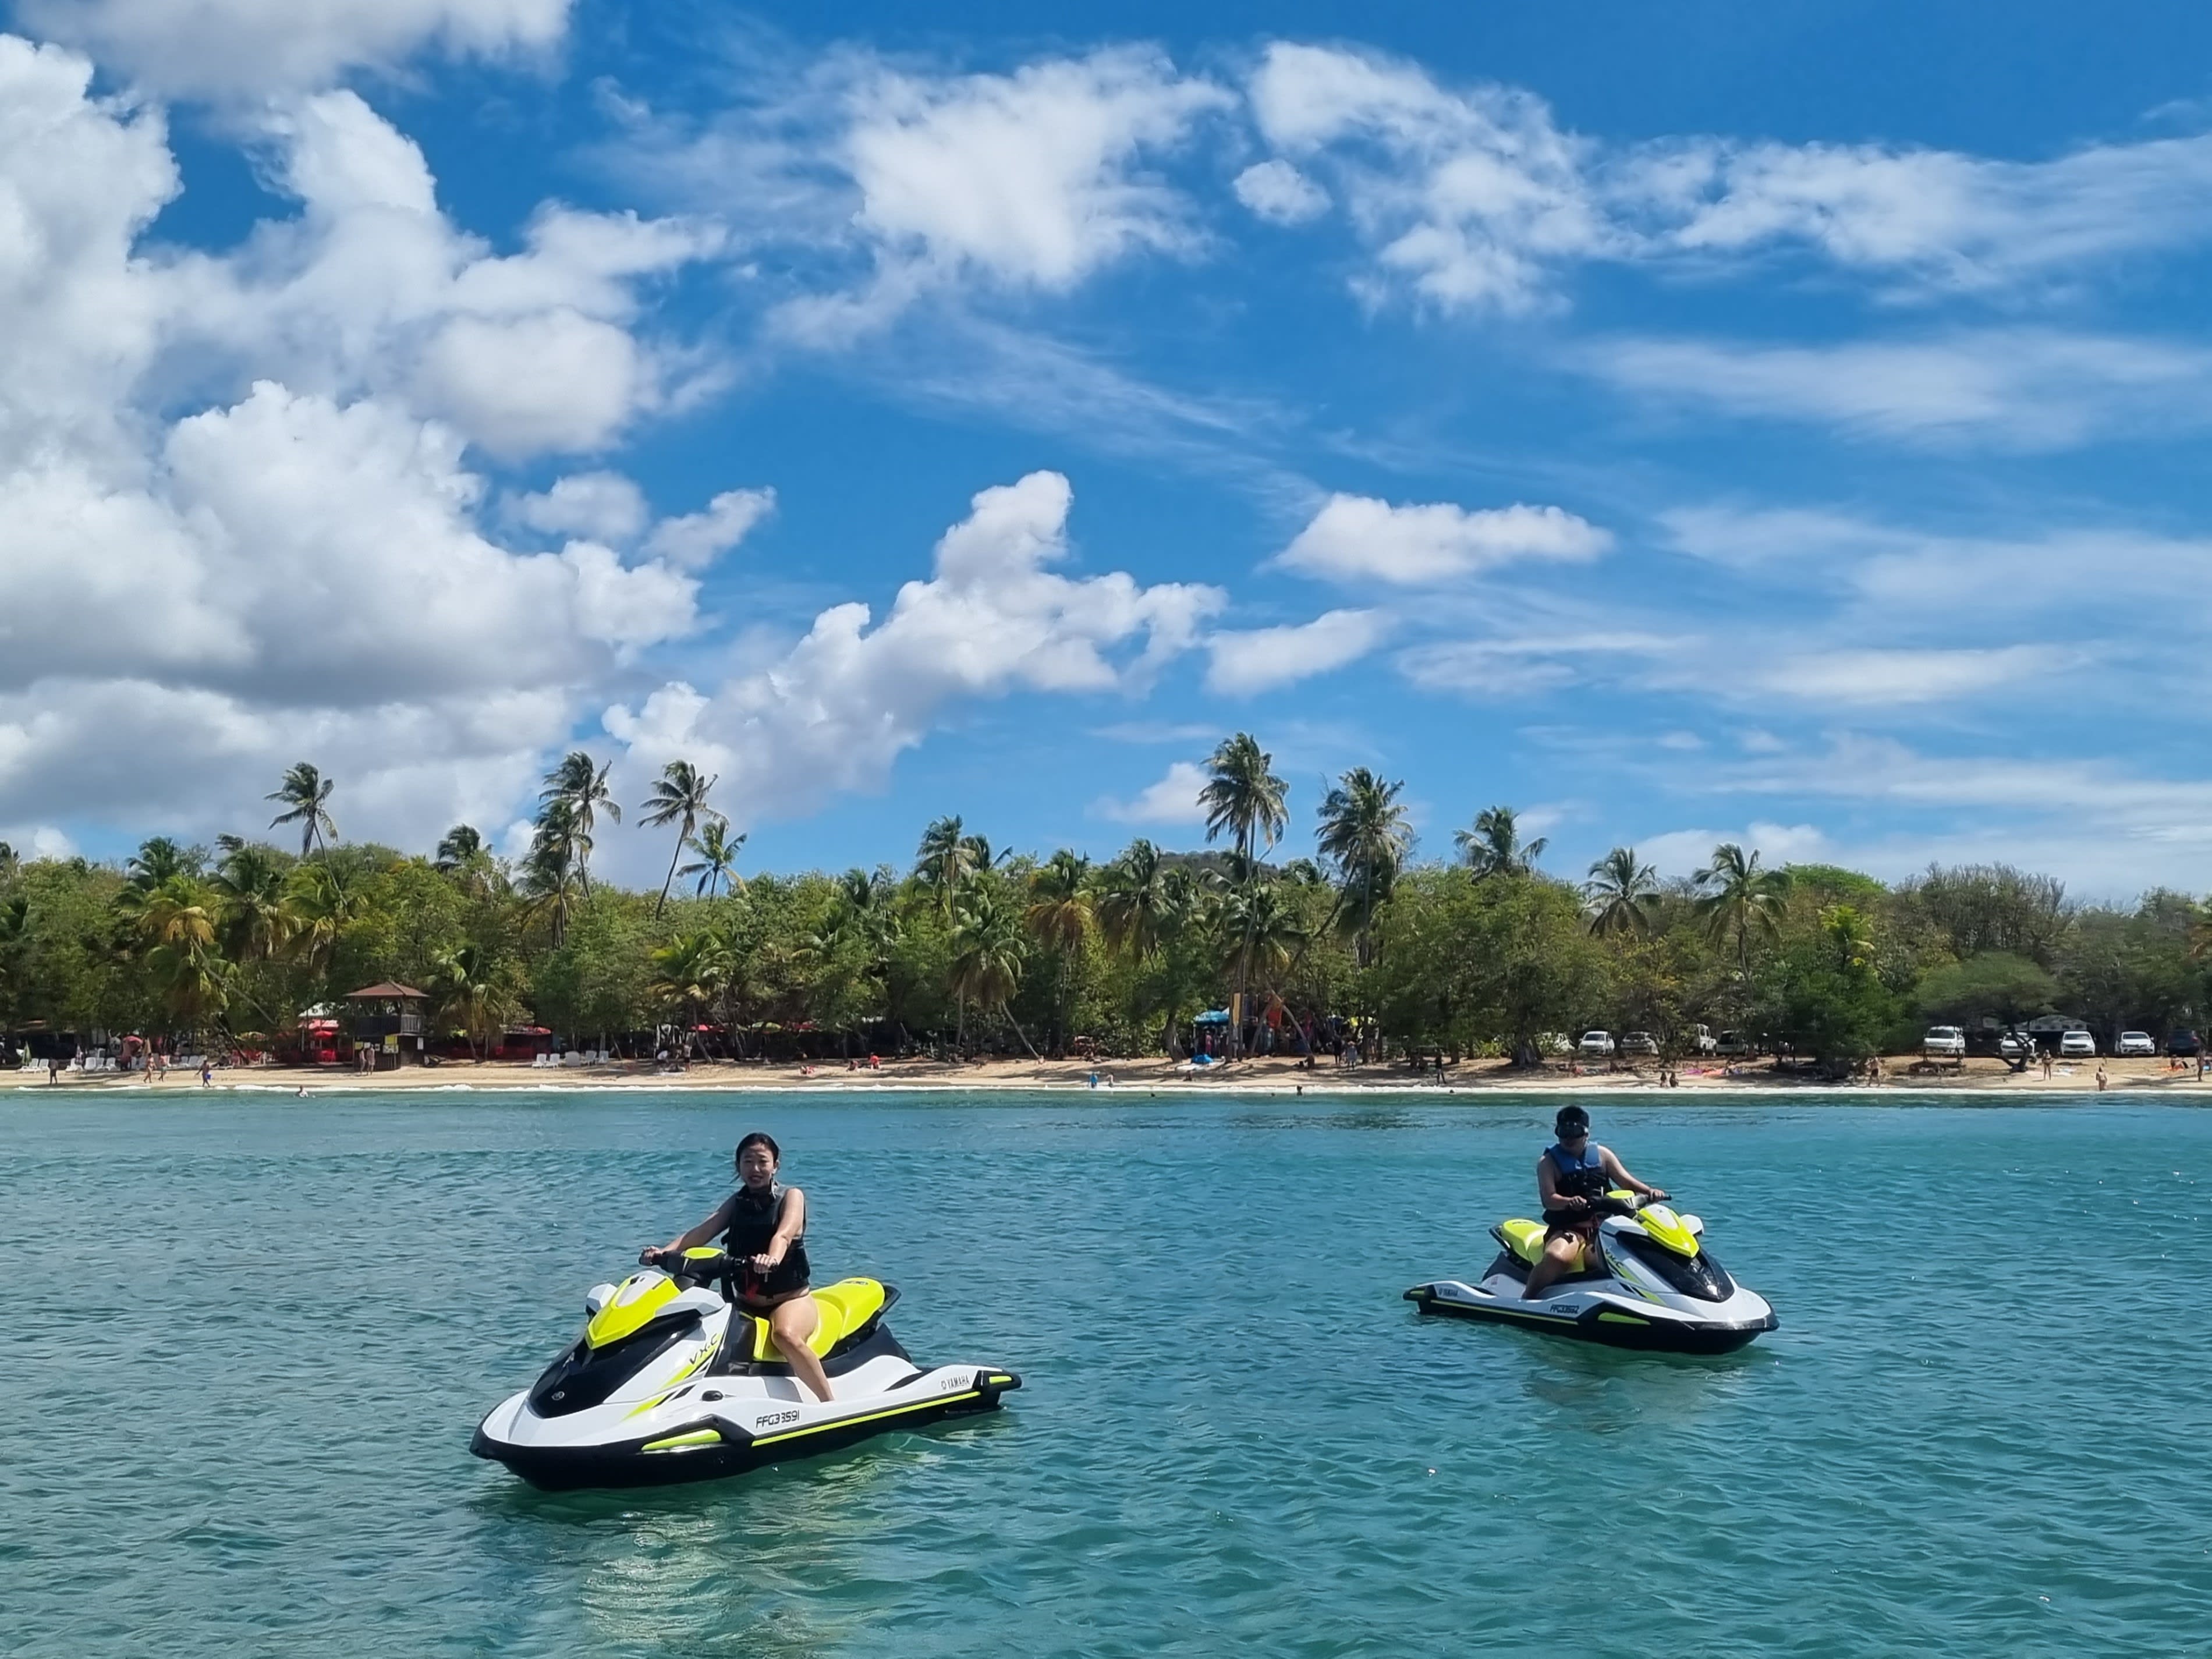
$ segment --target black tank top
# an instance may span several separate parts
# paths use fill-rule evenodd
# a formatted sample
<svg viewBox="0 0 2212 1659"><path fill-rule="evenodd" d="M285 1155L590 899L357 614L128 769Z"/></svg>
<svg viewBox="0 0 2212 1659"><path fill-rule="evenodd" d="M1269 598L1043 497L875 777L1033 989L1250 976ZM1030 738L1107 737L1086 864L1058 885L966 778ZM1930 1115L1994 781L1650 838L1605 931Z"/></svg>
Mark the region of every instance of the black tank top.
<svg viewBox="0 0 2212 1659"><path fill-rule="evenodd" d="M768 1251L780 1221L783 1201L788 1189L780 1183L773 1183L765 1193L757 1194L753 1189L740 1185L732 1200L729 1226L723 1247L732 1257L750 1257ZM781 1263L763 1275L746 1268L741 1278L741 1294L749 1298L775 1299L810 1287L810 1267L802 1233L792 1240Z"/></svg>

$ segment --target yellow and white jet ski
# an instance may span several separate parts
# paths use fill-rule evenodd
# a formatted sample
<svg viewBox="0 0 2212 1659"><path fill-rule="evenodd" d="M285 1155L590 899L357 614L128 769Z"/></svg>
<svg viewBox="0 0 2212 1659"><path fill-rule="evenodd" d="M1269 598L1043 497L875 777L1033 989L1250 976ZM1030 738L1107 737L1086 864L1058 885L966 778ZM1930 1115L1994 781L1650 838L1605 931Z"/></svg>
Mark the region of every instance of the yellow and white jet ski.
<svg viewBox="0 0 2212 1659"><path fill-rule="evenodd" d="M1546 1228L1542 1222L1513 1218L1492 1230L1501 1250L1478 1285L1448 1279L1413 1286L1403 1294L1423 1312L1494 1321L1628 1348L1707 1354L1735 1351L1779 1323L1769 1303L1735 1280L1704 1246L1702 1219L1617 1189L1601 1201L1597 1240L1580 1270L1555 1279L1544 1295L1532 1301L1522 1296L1530 1269L1542 1255Z"/></svg>
<svg viewBox="0 0 2212 1659"><path fill-rule="evenodd" d="M810 1346L821 1357L836 1398L820 1403L795 1380L763 1321L740 1310L727 1296L732 1262L714 1249L697 1249L587 1293L586 1328L530 1388L504 1401L486 1416L471 1440L472 1454L501 1462L532 1485L547 1488L634 1486L714 1478L842 1447L874 1434L998 1407L1002 1395L1022 1386L1018 1375L996 1367L965 1364L925 1369L915 1364L881 1321L898 1292L872 1279L853 1278L813 1291L822 1316Z"/></svg>

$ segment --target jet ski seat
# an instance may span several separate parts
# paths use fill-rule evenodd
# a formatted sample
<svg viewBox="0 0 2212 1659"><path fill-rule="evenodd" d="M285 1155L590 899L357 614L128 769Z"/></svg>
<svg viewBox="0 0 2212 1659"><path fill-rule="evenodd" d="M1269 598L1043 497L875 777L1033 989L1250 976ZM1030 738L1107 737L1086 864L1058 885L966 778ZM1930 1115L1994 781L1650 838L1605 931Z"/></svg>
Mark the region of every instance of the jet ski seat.
<svg viewBox="0 0 2212 1659"><path fill-rule="evenodd" d="M1542 1257L1547 1228L1543 1222L1524 1219L1509 1219L1503 1223L1498 1231L1513 1254L1528 1265L1534 1267Z"/></svg>
<svg viewBox="0 0 2212 1659"><path fill-rule="evenodd" d="M826 1356L837 1344L863 1328L887 1306L886 1288L880 1282L863 1278L851 1278L811 1292L818 1314L817 1328L807 1345L817 1356ZM758 1363L777 1363L786 1358L775 1342L767 1320L753 1316L753 1344L750 1358Z"/></svg>

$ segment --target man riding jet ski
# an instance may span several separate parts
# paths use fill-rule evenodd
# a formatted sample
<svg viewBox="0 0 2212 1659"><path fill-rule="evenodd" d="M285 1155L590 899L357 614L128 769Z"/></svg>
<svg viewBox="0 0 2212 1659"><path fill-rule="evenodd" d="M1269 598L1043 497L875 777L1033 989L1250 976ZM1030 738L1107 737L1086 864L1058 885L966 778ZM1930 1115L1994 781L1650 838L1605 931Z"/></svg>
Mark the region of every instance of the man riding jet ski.
<svg viewBox="0 0 2212 1659"><path fill-rule="evenodd" d="M1510 1219L1492 1231L1502 1249L1479 1285L1450 1279L1413 1287L1404 1294L1424 1312L1498 1320L1621 1346L1705 1353L1732 1352L1778 1323L1767 1302L1736 1284L1702 1244L1703 1222L1665 1206L1666 1193L1633 1178L1608 1149L1589 1144L1588 1113L1570 1105L1554 1121L1559 1139L1539 1163L1538 1186L1546 1220Z"/></svg>
<svg viewBox="0 0 2212 1659"><path fill-rule="evenodd" d="M470 1449L541 1487L629 1486L713 1478L842 1447L873 1434L998 1407L1002 1394L1022 1386L1016 1373L975 1364L921 1369L881 1322L898 1292L872 1279L851 1278L814 1292L820 1314L809 1345L834 1382L835 1399L819 1401L797 1382L765 1320L745 1314L729 1300L726 1286L744 1267L717 1249L696 1247L675 1260L587 1292L586 1328L530 1388L495 1407L476 1431Z"/></svg>

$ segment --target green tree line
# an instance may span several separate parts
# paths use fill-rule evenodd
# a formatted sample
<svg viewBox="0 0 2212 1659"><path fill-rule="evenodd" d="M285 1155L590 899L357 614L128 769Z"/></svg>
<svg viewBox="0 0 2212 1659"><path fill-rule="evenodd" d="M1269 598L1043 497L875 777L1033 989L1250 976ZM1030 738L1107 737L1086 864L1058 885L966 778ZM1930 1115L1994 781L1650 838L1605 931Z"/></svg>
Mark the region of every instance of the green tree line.
<svg viewBox="0 0 2212 1659"><path fill-rule="evenodd" d="M667 837L664 881L643 892L592 880L592 854L622 817L605 766L580 750L547 774L527 853L503 860L471 826L456 825L427 857L340 837L332 781L303 762L270 794L286 842L225 835L209 848L155 836L121 865L0 854L0 1031L145 1032L256 1046L291 1030L301 1010L396 978L428 992L438 1030L486 1054L509 1024L530 1019L571 1037L706 1025L714 1052L742 1051L749 1030L811 1026L824 1048L930 1046L972 1053L1062 1054L1081 1035L1110 1054L1161 1054L1198 1013L1242 993L1248 1008L1287 1014L1275 1046L1296 1053L1297 1024L1337 1017L1376 1025L1397 1051L1537 1059L1559 1038L1592 1026L1649 1031L1679 1054L1699 1023L1834 1066L1914 1047L1926 1022L2015 1022L2055 1010L2081 1016L2102 1032L2191 1027L2205 1004L2212 915L2191 896L2156 890L2130 908L2075 904L2057 880L1998 865L1939 868L1893 885L1833 866L1765 866L1757 853L1723 843L1694 877L1662 880L1629 848L1615 848L1577 880L1548 870L1510 806L1490 808L1455 835L1449 861L1418 862L1400 783L1355 767L1312 805L1310 850L1287 845L1297 814L1268 754L1242 732L1214 750L1202 794L1206 847L1177 853L1139 838L1110 860L1009 852L951 816L928 824L908 865L787 876L739 871L744 840L712 802L717 780L675 761L635 811L633 831Z"/></svg>

